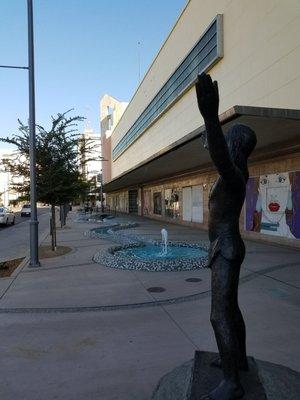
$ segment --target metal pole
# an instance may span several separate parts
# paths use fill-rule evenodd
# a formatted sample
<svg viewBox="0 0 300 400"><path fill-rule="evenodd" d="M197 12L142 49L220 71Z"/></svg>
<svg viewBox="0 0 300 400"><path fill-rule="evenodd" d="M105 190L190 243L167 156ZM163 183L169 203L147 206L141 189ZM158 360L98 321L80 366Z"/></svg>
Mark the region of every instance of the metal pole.
<svg viewBox="0 0 300 400"><path fill-rule="evenodd" d="M28 69L28 67L17 66L5 65L0 65L0 68L15 69Z"/></svg>
<svg viewBox="0 0 300 400"><path fill-rule="evenodd" d="M36 142L35 133L35 91L34 68L34 44L33 21L33 7L32 0L27 0L28 22L28 58L29 80L29 123L30 145L30 149L29 153L30 157L30 199L31 209L30 232L30 262L29 266L34 267L40 266L38 255L38 231L37 208L36 202L37 198L36 191L36 157L35 140Z"/></svg>
<svg viewBox="0 0 300 400"><path fill-rule="evenodd" d="M103 169L101 169L100 182L100 193L101 199L100 197L101 205L101 210L102 214L104 212L103 197Z"/></svg>

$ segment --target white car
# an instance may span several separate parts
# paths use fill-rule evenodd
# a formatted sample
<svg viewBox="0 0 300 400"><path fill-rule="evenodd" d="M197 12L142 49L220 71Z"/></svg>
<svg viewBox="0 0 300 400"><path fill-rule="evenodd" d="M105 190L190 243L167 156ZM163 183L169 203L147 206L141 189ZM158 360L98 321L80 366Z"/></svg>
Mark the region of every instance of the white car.
<svg viewBox="0 0 300 400"><path fill-rule="evenodd" d="M25 204L25 206L24 204L21 210L21 217L26 217L26 216L30 217L31 215L31 208L29 204Z"/></svg>
<svg viewBox="0 0 300 400"><path fill-rule="evenodd" d="M9 208L5 207L0 207L0 224L4 224L6 225L10 224L14 225L15 223L15 215Z"/></svg>

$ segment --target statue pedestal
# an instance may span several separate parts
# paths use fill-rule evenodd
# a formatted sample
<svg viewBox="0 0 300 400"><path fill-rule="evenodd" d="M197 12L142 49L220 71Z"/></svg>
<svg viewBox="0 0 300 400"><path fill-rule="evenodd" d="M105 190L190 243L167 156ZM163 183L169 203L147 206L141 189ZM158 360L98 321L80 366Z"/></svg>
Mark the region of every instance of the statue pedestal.
<svg viewBox="0 0 300 400"><path fill-rule="evenodd" d="M211 362L219 356L214 353L196 351L192 371L190 388L190 392L188 398L190 400L197 400L206 394L207 394L219 384L223 378L223 374L221 369L209 366ZM255 361L252 357L248 357L249 371L241 371L240 376L241 382L246 394L243 398L246 400L266 400L265 390L258 374L258 369Z"/></svg>
<svg viewBox="0 0 300 400"><path fill-rule="evenodd" d="M152 396L152 400L200 400L202 396L207 394L219 384L223 377L222 370L210 366L211 361L217 358L219 354L207 352L196 351L194 359L183 364L161 378L155 391ZM242 400L281 400L286 399L293 400L300 399L300 373L283 366L259 360L249 357L249 371L245 372L241 370L240 375L242 384L245 390L245 395Z"/></svg>

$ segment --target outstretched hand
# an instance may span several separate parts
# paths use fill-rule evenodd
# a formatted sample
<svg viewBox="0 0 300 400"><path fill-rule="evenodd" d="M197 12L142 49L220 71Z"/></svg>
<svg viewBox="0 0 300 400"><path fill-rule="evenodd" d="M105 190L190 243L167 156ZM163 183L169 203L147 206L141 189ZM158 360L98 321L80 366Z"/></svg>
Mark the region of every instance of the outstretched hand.
<svg viewBox="0 0 300 400"><path fill-rule="evenodd" d="M198 80L196 83L196 89L198 105L200 111L205 121L214 120L218 118L219 96L217 80L213 82L209 74L202 73L202 74L198 76Z"/></svg>

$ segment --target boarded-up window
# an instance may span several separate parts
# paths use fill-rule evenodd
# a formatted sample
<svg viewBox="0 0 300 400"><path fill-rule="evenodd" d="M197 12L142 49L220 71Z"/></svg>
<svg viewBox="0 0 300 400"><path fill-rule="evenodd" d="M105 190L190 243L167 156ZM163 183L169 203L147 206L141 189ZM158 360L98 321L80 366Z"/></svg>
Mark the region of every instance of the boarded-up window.
<svg viewBox="0 0 300 400"><path fill-rule="evenodd" d="M186 221L203 223L203 185L196 185L195 186L183 187L183 220Z"/></svg>
<svg viewBox="0 0 300 400"><path fill-rule="evenodd" d="M143 193L143 215L146 215L144 216L151 214L151 191L149 190L144 190Z"/></svg>
<svg viewBox="0 0 300 400"><path fill-rule="evenodd" d="M154 214L161 215L162 213L162 196L161 192L155 192L153 195L154 210Z"/></svg>

